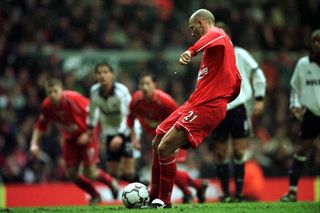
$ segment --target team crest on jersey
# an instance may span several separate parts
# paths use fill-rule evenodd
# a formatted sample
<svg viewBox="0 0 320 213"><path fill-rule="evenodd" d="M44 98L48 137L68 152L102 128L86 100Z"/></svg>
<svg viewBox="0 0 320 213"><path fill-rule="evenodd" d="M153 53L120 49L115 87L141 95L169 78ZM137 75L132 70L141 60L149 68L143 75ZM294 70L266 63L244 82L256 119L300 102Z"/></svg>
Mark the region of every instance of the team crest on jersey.
<svg viewBox="0 0 320 213"><path fill-rule="evenodd" d="M204 77L208 74L208 69L209 68L205 67L201 69L200 68L198 75L198 80Z"/></svg>

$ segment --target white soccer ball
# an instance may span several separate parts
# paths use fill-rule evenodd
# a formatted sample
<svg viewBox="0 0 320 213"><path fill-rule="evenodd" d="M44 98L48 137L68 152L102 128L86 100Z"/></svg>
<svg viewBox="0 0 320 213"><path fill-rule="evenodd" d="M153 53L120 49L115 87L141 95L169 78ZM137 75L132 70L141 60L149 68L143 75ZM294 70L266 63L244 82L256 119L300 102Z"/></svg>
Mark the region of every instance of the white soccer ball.
<svg viewBox="0 0 320 213"><path fill-rule="evenodd" d="M123 204L128 208L140 208L144 206L148 205L150 199L149 194L148 188L143 184L141 183L135 182L129 184L124 188L121 196Z"/></svg>

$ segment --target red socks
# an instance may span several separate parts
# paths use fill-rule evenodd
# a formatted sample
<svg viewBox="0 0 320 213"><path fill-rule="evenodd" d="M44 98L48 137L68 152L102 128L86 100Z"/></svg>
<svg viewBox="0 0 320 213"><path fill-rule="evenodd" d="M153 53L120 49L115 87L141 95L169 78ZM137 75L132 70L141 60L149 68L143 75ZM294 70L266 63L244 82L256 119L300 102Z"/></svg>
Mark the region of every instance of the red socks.
<svg viewBox="0 0 320 213"><path fill-rule="evenodd" d="M184 195L190 195L192 194L190 190L189 189L189 185L197 190L201 190L201 182L199 179L195 179L191 178L189 174L185 171L181 170L177 170L176 176L175 183L182 191Z"/></svg>
<svg viewBox="0 0 320 213"><path fill-rule="evenodd" d="M185 195L191 195L191 192L188 187L189 185L189 179L191 179L188 174L187 172L179 170L177 170L176 174L175 183L180 189L183 193Z"/></svg>
<svg viewBox="0 0 320 213"><path fill-rule="evenodd" d="M159 190L160 188L159 194L159 198L167 204L171 204L171 196L175 179L177 168L176 163L175 156L171 156L166 158L160 159L160 179Z"/></svg>
<svg viewBox="0 0 320 213"><path fill-rule="evenodd" d="M152 171L151 182L150 195L150 199L151 201L159 197L159 190L160 174L160 170L159 157L157 153L153 152L153 156Z"/></svg>
<svg viewBox="0 0 320 213"><path fill-rule="evenodd" d="M74 181L73 182L80 188L89 194L93 197L96 197L101 196L99 194L92 184L86 177L82 176L81 176Z"/></svg>
<svg viewBox="0 0 320 213"><path fill-rule="evenodd" d="M101 182L110 187L112 187L112 177L106 173L99 169L98 170L98 176L97 180Z"/></svg>

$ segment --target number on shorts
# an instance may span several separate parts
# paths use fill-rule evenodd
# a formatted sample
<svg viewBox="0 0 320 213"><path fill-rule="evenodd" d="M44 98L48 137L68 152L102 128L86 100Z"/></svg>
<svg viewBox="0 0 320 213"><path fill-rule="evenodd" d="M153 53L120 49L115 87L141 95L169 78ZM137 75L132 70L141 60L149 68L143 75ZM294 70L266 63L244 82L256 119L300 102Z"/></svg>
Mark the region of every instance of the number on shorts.
<svg viewBox="0 0 320 213"><path fill-rule="evenodd" d="M197 118L197 117L196 113L195 115L193 111L189 111L189 114L188 115L184 117L184 121L186 122L190 122L189 123L193 121Z"/></svg>

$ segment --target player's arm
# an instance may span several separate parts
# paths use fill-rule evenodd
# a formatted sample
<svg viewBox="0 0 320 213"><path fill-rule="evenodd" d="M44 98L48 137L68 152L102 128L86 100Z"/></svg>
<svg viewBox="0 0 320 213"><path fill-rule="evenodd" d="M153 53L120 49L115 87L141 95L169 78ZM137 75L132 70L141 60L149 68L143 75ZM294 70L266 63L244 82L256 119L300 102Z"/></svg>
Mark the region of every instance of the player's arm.
<svg viewBox="0 0 320 213"><path fill-rule="evenodd" d="M300 82L299 73L301 68L299 62L298 63L296 66L290 82L291 86L290 101L290 108L294 116L299 120L301 120L303 115L304 110L301 104L299 94L300 86Z"/></svg>
<svg viewBox="0 0 320 213"><path fill-rule="evenodd" d="M35 125L35 127L33 131L29 149L33 156L34 155L37 158L40 152L40 147L39 145L42 134L47 130L48 123L49 123L44 104L44 102L41 106L41 113Z"/></svg>
<svg viewBox="0 0 320 213"><path fill-rule="evenodd" d="M224 47L223 41L224 43L223 39L225 36L225 34L218 34L212 33L208 33L203 36L192 46L186 51L181 54L180 57L179 62L182 64L187 64L191 61L192 57L196 56L199 52L203 51L204 49L211 48L218 45L223 45Z"/></svg>
<svg viewBox="0 0 320 213"><path fill-rule="evenodd" d="M265 75L262 70L259 66L255 59L254 59L250 53L243 49L241 49L242 53L242 57L247 67L247 69L250 73L247 75L252 77L252 85L255 101L253 107L253 114L256 115L260 115L264 108L264 99L266 92L266 85L267 87Z"/></svg>
<svg viewBox="0 0 320 213"><path fill-rule="evenodd" d="M135 120L137 119L133 112L134 112L134 98L133 98L130 103L129 106L129 113L127 117L127 125L130 129L130 138L132 142L134 147L137 149L141 149L141 145L140 141L137 136L134 125L135 124Z"/></svg>
<svg viewBox="0 0 320 213"><path fill-rule="evenodd" d="M32 137L30 145L30 151L34 156L38 157L39 153L40 153L40 149L39 142L42 135L42 132L36 128L33 131Z"/></svg>
<svg viewBox="0 0 320 213"><path fill-rule="evenodd" d="M88 127L87 131L83 132L79 137L77 141L78 144L81 145L85 145L91 142L92 140L93 134L94 134L93 132L95 127L91 126L88 126Z"/></svg>
<svg viewBox="0 0 320 213"><path fill-rule="evenodd" d="M129 107L131 100L131 95L128 89L123 85L124 86L119 88L121 88L121 92L120 90L119 94L121 102L120 109L122 119L118 130L119 134L126 136L129 136L130 132L130 130L127 124L127 120L129 113Z"/></svg>
<svg viewBox="0 0 320 213"><path fill-rule="evenodd" d="M264 99L266 92L266 79L264 74L262 70L259 67L253 70L253 76L252 74L254 96L255 100L253 108L253 113L254 115L258 115L261 114L264 108Z"/></svg>
<svg viewBox="0 0 320 213"><path fill-rule="evenodd" d="M134 125L133 127L130 127L130 138L133 145L135 149L136 149L140 150L141 148L141 143L138 131L136 130L140 129L141 131L141 126L138 120L135 120Z"/></svg>
<svg viewBox="0 0 320 213"><path fill-rule="evenodd" d="M116 88L116 93L119 99L121 100L120 107L121 118L122 118L118 131L118 135L113 138L110 143L109 147L110 151L114 151L119 150L120 147L126 138L130 136L130 129L127 124L127 119L129 111L129 104L131 100L131 95L128 89L123 85L121 85L117 90Z"/></svg>
<svg viewBox="0 0 320 213"><path fill-rule="evenodd" d="M99 121L100 111L99 107L95 100L96 95L96 91L94 89L94 85L91 89L90 94L90 100L89 104L86 109L87 109L88 114L87 119L87 124L88 128L87 133L87 137L91 138L95 127L96 127Z"/></svg>

